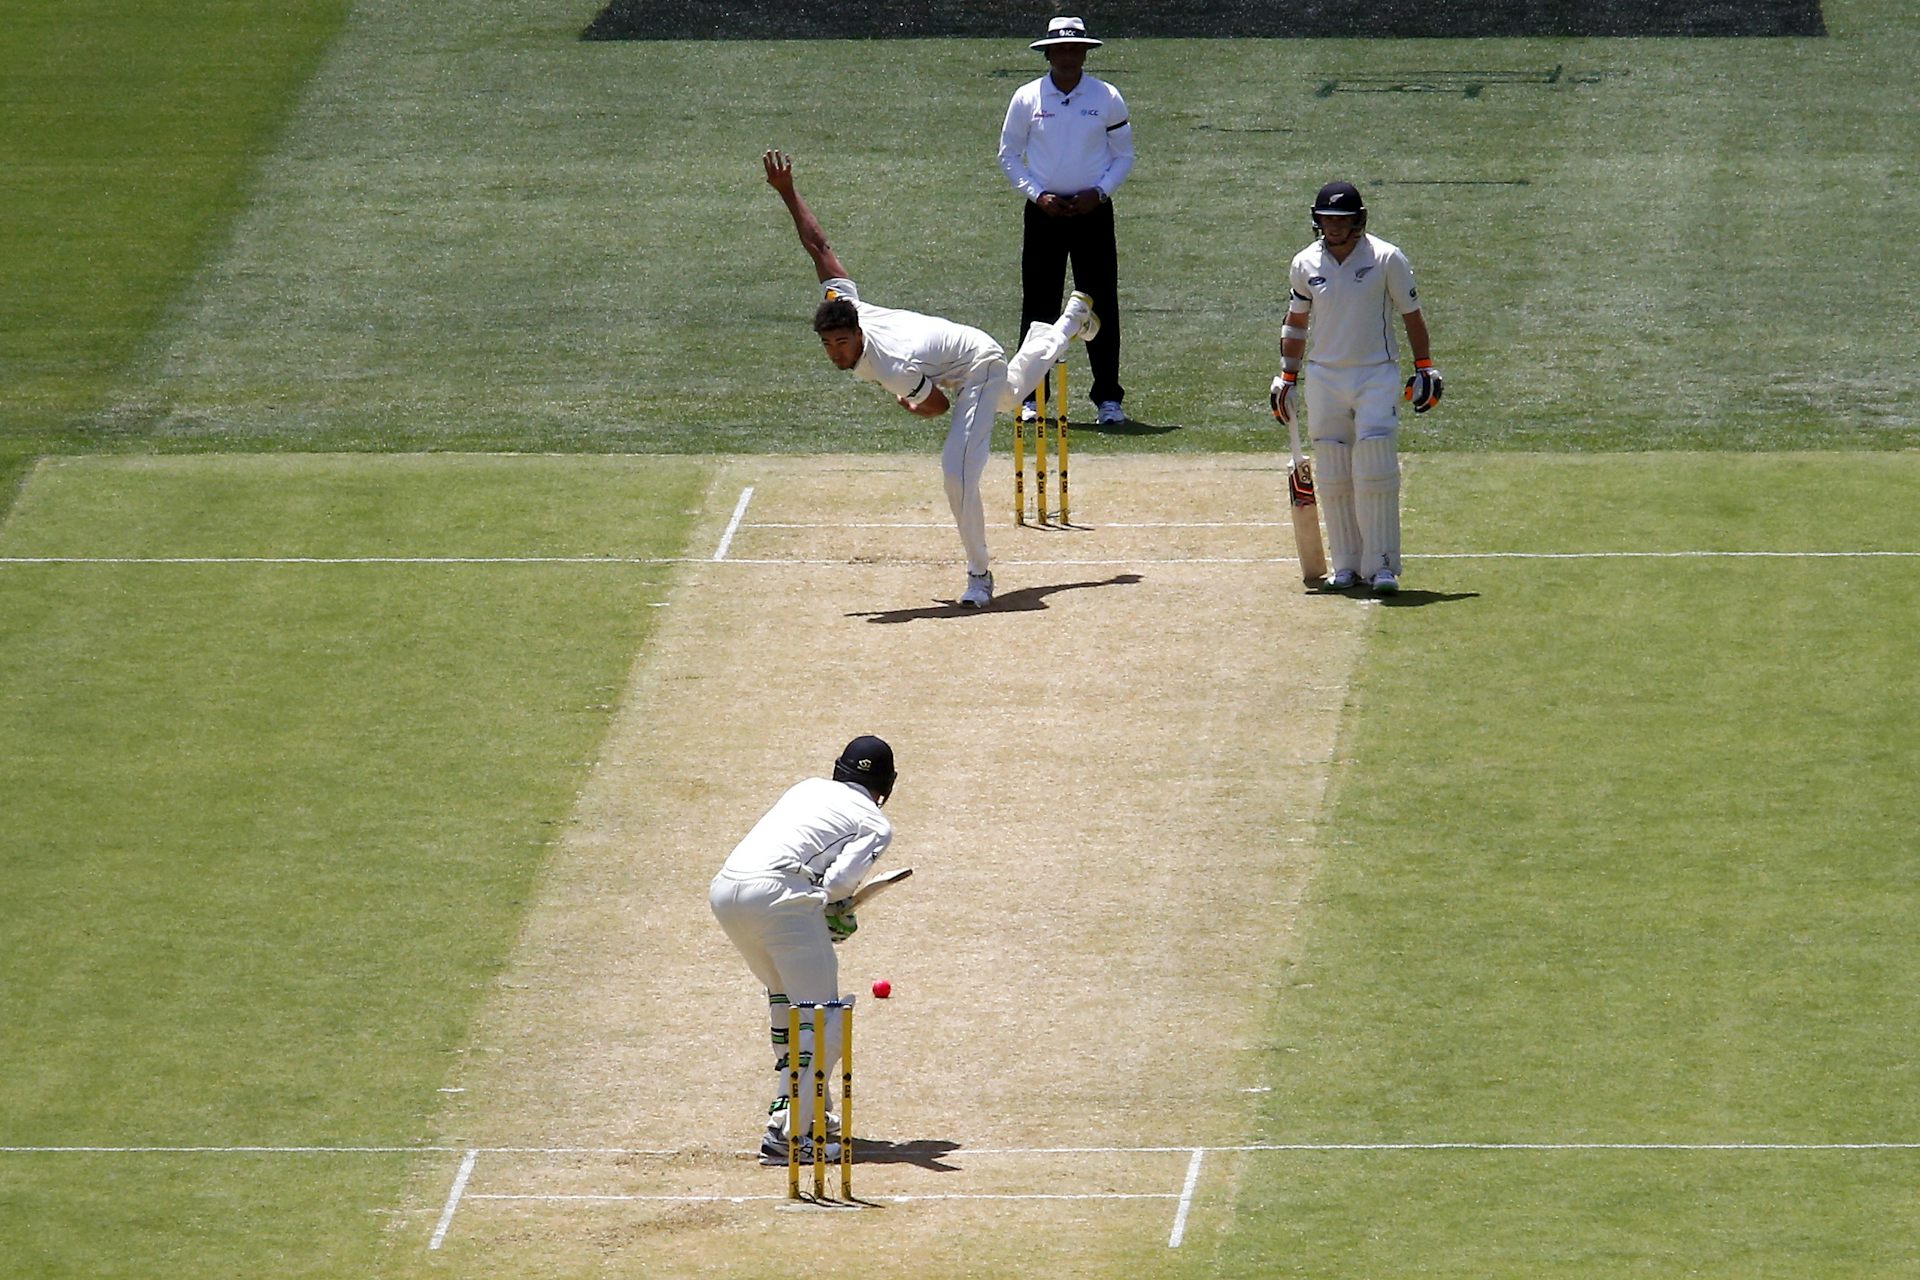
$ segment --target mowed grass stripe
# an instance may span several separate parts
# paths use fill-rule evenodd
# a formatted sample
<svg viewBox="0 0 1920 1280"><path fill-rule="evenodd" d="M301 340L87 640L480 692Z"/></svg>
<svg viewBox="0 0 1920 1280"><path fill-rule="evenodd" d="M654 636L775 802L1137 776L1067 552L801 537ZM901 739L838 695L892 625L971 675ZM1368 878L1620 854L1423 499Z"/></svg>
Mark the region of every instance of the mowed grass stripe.
<svg viewBox="0 0 1920 1280"><path fill-rule="evenodd" d="M4 510L26 456L87 440L70 432L75 418L97 407L246 202L251 180L352 6L345 0L275 3L270 0L135 0L102 11L50 0L10 0L0 31L0 359L0 511Z"/></svg>
<svg viewBox="0 0 1920 1280"><path fill-rule="evenodd" d="M770 144L796 152L805 189L842 258L870 298L978 324L1011 346L1017 314L1018 202L991 158L1009 93L1039 62L1016 42L578 42L569 12L444 0L360 8L224 255L168 340L159 378L129 390L107 422L166 448L546 448L753 452L924 451L936 432L828 366L806 324L817 283L756 163ZM1905 448L1917 441L1913 376L1899 360L1917 270L1898 235L1861 235L1809 272L1805 248L1830 236L1832 193L1853 192L1869 226L1898 227L1920 216L1899 121L1916 18L1896 0L1840 0L1828 40L1464 41L1123 40L1097 51L1097 68L1125 90L1140 131L1140 160L1119 198L1129 430L1077 432L1075 452L1273 450L1279 439L1263 404L1281 311L1273 283L1310 233L1305 207L1332 164L1363 185L1377 230L1413 255L1450 394L1445 408L1407 429L1412 449ZM1354 137L1401 140L1355 154Z"/></svg>
<svg viewBox="0 0 1920 1280"><path fill-rule="evenodd" d="M634 660L667 598L670 570L537 565L478 573L440 566L311 572L285 568L10 567L0 578L0 809L5 814L9 890L0 903L9 979L0 989L0 1107L7 1144L393 1144L426 1139L440 1084L465 1047L468 1020L507 953L535 870L565 820ZM427 528L441 547L611 546L674 555L704 500L704 470L693 461L504 459L253 459L91 461L43 468L0 535L0 549L73 540L134 546L366 547L416 544ZM187 1250L196 1272L331 1275L365 1269L410 1163L392 1154L324 1169L269 1159L134 1165L107 1156L7 1168L1 1235L25 1242L13 1260L35 1275L156 1274Z"/></svg>
<svg viewBox="0 0 1920 1280"><path fill-rule="evenodd" d="M1906 1031L1920 1016L1920 956L1909 943L1920 714L1910 623L1920 605L1920 569L1908 562L1765 560L1682 565L1628 561L1434 566L1409 582L1450 598L1422 609L1381 608L1353 698L1324 866L1311 891L1305 956L1276 1003L1272 1100L1259 1137L1270 1142L1557 1144L1833 1144L1835 1150L1732 1165L1681 1152L1624 1162L1594 1150L1521 1163L1463 1150L1417 1160L1332 1161L1315 1152L1258 1164L1239 1205L1242 1231L1220 1249L1222 1274L1891 1276L1912 1270L1914 1151L1860 1151L1851 1144L1920 1141L1920 1093ZM1767 547L1810 536L1805 510L1777 496L1803 478L1826 497L1814 527L1829 546L1920 541L1905 495L1920 478L1920 459L1898 458L1422 459L1409 482L1410 544L1595 540L1629 523L1689 542L1711 526L1723 541Z"/></svg>

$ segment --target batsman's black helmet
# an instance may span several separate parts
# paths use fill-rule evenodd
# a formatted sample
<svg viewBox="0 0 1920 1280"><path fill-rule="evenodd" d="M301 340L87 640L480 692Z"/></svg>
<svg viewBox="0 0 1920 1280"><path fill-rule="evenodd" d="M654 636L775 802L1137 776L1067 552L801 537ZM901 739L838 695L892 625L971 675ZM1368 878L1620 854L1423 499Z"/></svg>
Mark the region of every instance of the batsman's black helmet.
<svg viewBox="0 0 1920 1280"><path fill-rule="evenodd" d="M1359 190L1351 182L1335 181L1324 185L1317 194L1310 212L1315 232L1321 232L1320 217L1328 215L1349 216L1357 218L1356 230L1364 231L1367 219L1367 210Z"/></svg>
<svg viewBox="0 0 1920 1280"><path fill-rule="evenodd" d="M894 786L897 776L892 748L881 738L871 735L862 735L850 741L834 764L832 777L835 781L859 784L872 793L876 801L884 803Z"/></svg>

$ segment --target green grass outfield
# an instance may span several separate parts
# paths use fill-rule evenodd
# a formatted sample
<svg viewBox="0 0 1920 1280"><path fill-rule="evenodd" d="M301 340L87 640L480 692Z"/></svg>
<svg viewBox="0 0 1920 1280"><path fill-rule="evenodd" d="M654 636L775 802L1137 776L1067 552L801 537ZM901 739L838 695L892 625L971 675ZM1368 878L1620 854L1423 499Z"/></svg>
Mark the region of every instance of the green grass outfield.
<svg viewBox="0 0 1920 1280"><path fill-rule="evenodd" d="M281 57L285 72L253 83L215 75L245 136L210 147L202 119L44 77L36 119L55 119L63 87L95 114L121 107L142 155L175 153L181 162L130 167L51 130L30 168L44 201L0 205L5 239L37 249L48 225L124 226L128 255L173 223L171 267L96 288L74 259L0 255L10 345L49 392L9 405L6 430L118 449L519 448L695 452L927 449L930 430L839 375L809 345L810 269L756 163L765 146L788 147L842 257L874 297L942 312L1012 336L1018 213L992 156L1007 97L1036 61L1002 42L580 43L591 4L414 0L360 7L294 104L325 23L255 6L220 39L219 9L183 32L110 23L102 40L161 42L185 65ZM1409 433L1409 448L1910 447L1920 391L1903 350L1920 273L1907 249L1920 218L1904 110L1920 18L1891 0L1830 4L1831 38L1807 40L1133 41L1100 50L1100 65L1130 95L1143 156L1121 204L1130 406L1148 428L1108 438L1082 432L1087 450L1271 448L1263 413L1287 260L1308 235L1304 205L1331 171L1363 183L1379 229L1413 254L1454 403ZM66 278L58 330L31 320ZM9 24L12 60L47 56ZM102 186L140 217L101 218ZM170 322L142 344L126 334L158 312ZM42 27L71 19L41 0Z"/></svg>
<svg viewBox="0 0 1920 1280"><path fill-rule="evenodd" d="M1906 124L1920 19L1894 0L1841 0L1821 41L1128 42L1099 55L1135 107L1143 158L1121 210L1133 432L1076 434L1076 451L1272 449L1262 404L1286 259L1305 238L1304 202L1331 167L1363 183L1381 230L1414 254L1450 389L1441 412L1410 424L1409 547L1427 606L1382 609L1357 690L1300 972L1275 975L1273 1107L1253 1139L1280 1142L1916 1142L1910 833L1916 828L1913 559L1420 560L1422 552L1917 550L1911 314L1920 205ZM991 157L1000 112L1032 58L1000 43L580 45L589 4L380 3L133 3L105 13L22 0L0 35L0 555L675 554L712 452L934 451L934 432L826 367L804 326L809 271L755 158L788 147L837 247L872 296L1011 331L1016 216ZM0 1145L410 1145L429 1129L449 1056L509 946L547 835L564 819L665 580L650 567L35 565L0 566ZM1139 1261L1141 1274L1898 1276L1915 1272L1914 1151L1301 1154L1256 1166L1230 1234ZM425 1260L380 1244L411 1167L408 1156L216 1157L0 1153L0 1276L413 1273ZM690 455L684 459L312 458L312 452L473 449Z"/></svg>

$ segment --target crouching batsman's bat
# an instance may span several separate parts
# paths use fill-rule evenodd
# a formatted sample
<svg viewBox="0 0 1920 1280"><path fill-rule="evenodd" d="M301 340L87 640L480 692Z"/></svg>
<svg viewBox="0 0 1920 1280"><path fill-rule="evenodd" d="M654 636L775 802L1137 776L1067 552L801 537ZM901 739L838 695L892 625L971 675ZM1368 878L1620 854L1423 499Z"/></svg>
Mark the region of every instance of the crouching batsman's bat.
<svg viewBox="0 0 1920 1280"><path fill-rule="evenodd" d="M1270 397L1275 417L1285 421L1288 428L1292 460L1288 486L1292 522L1303 580L1309 586L1318 585L1327 575L1327 564L1310 461L1304 455L1301 448L1297 422L1291 410L1292 377L1284 375L1275 379L1274 389Z"/></svg>
<svg viewBox="0 0 1920 1280"><path fill-rule="evenodd" d="M881 892L912 875L912 867L903 867L871 877L857 889L851 897L851 906L857 909Z"/></svg>

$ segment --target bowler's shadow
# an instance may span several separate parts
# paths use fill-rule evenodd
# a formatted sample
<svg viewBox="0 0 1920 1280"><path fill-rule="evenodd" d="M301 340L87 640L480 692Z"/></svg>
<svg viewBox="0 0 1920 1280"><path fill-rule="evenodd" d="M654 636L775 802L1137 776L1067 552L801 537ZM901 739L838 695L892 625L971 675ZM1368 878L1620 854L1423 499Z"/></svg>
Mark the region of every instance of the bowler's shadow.
<svg viewBox="0 0 1920 1280"><path fill-rule="evenodd" d="M890 624L932 619L977 616L994 613L1043 611L1048 608L1047 597L1065 591L1138 584L1143 576L1136 573L1123 573L1104 580L1061 583L1023 588L997 595L986 609L976 609L960 605L957 600L938 602L934 605L910 609L850 612L844 616L862 618L872 623Z"/></svg>

